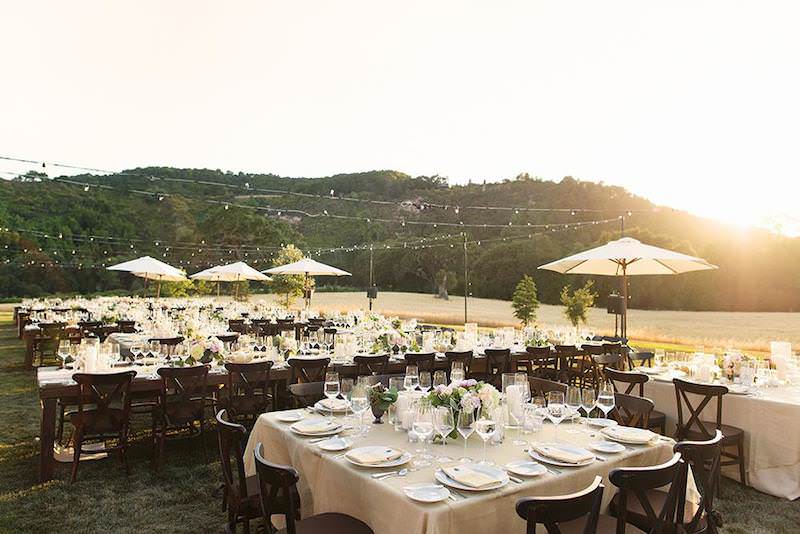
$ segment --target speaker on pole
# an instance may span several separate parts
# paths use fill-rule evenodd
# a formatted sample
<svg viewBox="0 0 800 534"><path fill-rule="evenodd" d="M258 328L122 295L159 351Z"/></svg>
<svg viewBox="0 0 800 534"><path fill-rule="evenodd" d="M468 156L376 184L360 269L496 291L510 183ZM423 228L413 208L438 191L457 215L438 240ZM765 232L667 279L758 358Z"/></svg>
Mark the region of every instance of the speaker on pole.
<svg viewBox="0 0 800 534"><path fill-rule="evenodd" d="M623 311L623 296L613 293L608 296L607 301L607 314L622 315Z"/></svg>

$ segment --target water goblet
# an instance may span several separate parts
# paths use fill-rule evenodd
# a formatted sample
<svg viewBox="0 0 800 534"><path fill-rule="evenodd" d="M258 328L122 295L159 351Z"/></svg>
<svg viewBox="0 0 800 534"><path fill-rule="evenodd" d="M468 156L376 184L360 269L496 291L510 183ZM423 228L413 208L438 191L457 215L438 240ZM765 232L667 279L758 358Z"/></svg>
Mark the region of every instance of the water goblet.
<svg viewBox="0 0 800 534"><path fill-rule="evenodd" d="M475 430L475 422L474 411L466 409L462 409L459 413L456 423L457 430L464 440L464 456L459 461L467 463L468 462L472 462L472 459L467 456L467 441L470 435L472 435Z"/></svg>

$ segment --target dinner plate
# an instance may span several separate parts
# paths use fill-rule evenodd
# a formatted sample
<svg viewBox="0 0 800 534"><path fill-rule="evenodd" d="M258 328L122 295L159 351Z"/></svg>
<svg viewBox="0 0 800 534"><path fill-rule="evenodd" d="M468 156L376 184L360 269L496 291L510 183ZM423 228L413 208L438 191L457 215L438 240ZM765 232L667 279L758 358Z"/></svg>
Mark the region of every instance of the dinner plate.
<svg viewBox="0 0 800 534"><path fill-rule="evenodd" d="M332 410L326 407L322 403L322 401L319 401L314 404L314 409L318 412L327 414L334 413L344 413L348 410L347 406L343 406L339 408Z"/></svg>
<svg viewBox="0 0 800 534"><path fill-rule="evenodd" d="M373 464L366 464L355 461L348 455L344 456L347 461L356 466L370 468L380 468L395 467L406 464L411 460L412 456L409 452L403 451L402 455L397 459L386 462ZM362 450L373 449L386 449L386 446L369 446L365 447L362 447L352 450L351 453Z"/></svg>
<svg viewBox="0 0 800 534"><path fill-rule="evenodd" d="M333 427L329 430L321 432L311 433L301 431L296 428L297 423L295 423L290 426L291 431L299 435L309 437L321 437L328 436L336 434L342 430L342 425L338 423Z"/></svg>
<svg viewBox="0 0 800 534"><path fill-rule="evenodd" d="M649 375L656 375L664 373L668 369L665 367L638 367L634 370Z"/></svg>
<svg viewBox="0 0 800 534"><path fill-rule="evenodd" d="M597 451L607 453L618 453L624 451L625 447L621 444L616 442L610 441L600 441L588 444L590 448Z"/></svg>
<svg viewBox="0 0 800 534"><path fill-rule="evenodd" d="M565 450L584 453L592 455L592 458L586 460L586 461L578 463L573 463L563 462L543 455L539 453L532 448L528 451L530 456L535 460L557 466L566 467L580 467L588 465L594 462L594 455L586 449L565 443L559 443L557 444L546 444L552 446L556 446Z"/></svg>
<svg viewBox="0 0 800 534"><path fill-rule="evenodd" d="M475 488L460 483L452 479L444 473L441 469L437 469L434 474L436 480L445 485L453 488L461 490L477 492L493 490L503 487L509 483L509 478L507 473L503 470L495 466L479 464L463 464L463 466L468 466L476 471L484 473L498 478L498 483L482 488Z"/></svg>
<svg viewBox="0 0 800 534"><path fill-rule="evenodd" d="M658 434L648 430L632 427L624 427L620 426L619 429L626 429L623 431L629 434L629 436L620 435L615 433L616 429L609 431L610 429L605 428L600 432L608 439L621 443L636 445L646 445L658 437Z"/></svg>
<svg viewBox="0 0 800 534"><path fill-rule="evenodd" d="M751 388L737 384L727 386L730 393L736 395L747 395L751 392Z"/></svg>
<svg viewBox="0 0 800 534"><path fill-rule="evenodd" d="M420 483L412 485L403 488L404 493L412 500L425 503L436 503L447 499L450 497L450 493L448 489L440 484L424 483Z"/></svg>
<svg viewBox="0 0 800 534"><path fill-rule="evenodd" d="M520 476L529 477L538 476L547 472L547 469L542 465L536 462L524 460L518 461L511 462L505 465L506 470L512 473Z"/></svg>
<svg viewBox="0 0 800 534"><path fill-rule="evenodd" d="M618 425L618 422L612 419L600 418L588 418L587 422L589 426L597 427L600 428L604 428Z"/></svg>
<svg viewBox="0 0 800 534"><path fill-rule="evenodd" d="M341 437L336 436L320 442L318 444L321 449L327 451L339 451L344 450L348 448L352 445L352 441Z"/></svg>
<svg viewBox="0 0 800 534"><path fill-rule="evenodd" d="M303 414L298 411L286 411L288 412L283 412L277 415L276 419L281 422L290 422L292 423L300 421L304 417Z"/></svg>

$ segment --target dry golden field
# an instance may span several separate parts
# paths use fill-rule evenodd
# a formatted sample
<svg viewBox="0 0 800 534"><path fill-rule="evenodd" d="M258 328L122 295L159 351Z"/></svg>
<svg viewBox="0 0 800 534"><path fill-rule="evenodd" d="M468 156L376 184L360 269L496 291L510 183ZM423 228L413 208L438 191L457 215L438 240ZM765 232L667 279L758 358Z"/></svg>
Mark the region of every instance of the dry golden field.
<svg viewBox="0 0 800 534"><path fill-rule="evenodd" d="M712 312L661 311L629 310L629 333L632 340L687 345L703 345L710 349L731 347L760 351L767 350L770 340L787 340L800 348L800 313ZM463 298L456 296L445 302L429 294L384 292L374 302L375 310L384 314L418 318L425 321L443 324L463 324L464 310ZM469 302L469 320L483 326L517 325L509 301L472 298ZM323 312L366 308L368 303L364 293L315 293L312 308ZM614 333L614 317L606 313L605 309L594 309L590 311L589 328L599 333ZM542 305L539 310L538 321L542 326L567 325L560 306ZM251 299L273 300L275 295L254 295Z"/></svg>

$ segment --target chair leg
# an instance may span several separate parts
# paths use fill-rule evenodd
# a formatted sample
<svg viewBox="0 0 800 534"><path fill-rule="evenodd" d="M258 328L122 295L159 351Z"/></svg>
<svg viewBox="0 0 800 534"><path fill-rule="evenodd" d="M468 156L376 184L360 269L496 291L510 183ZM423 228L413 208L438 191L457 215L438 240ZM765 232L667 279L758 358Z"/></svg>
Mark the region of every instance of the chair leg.
<svg viewBox="0 0 800 534"><path fill-rule="evenodd" d="M743 436L737 442L738 457L740 476L740 483L744 486L748 486L746 475L745 463L744 450L744 443Z"/></svg>
<svg viewBox="0 0 800 534"><path fill-rule="evenodd" d="M207 449L204 428L204 422L202 419L200 422L200 437L204 458L204 462L207 463L209 462L208 452Z"/></svg>
<svg viewBox="0 0 800 534"><path fill-rule="evenodd" d="M75 435L73 437L73 443L74 449L72 470L70 483L74 483L76 481L81 452L83 438L80 431L76 431Z"/></svg>
<svg viewBox="0 0 800 534"><path fill-rule="evenodd" d="M57 436L56 443L63 446L62 439L63 441L64 417L65 411L65 407L63 403L59 401L59 405L58 428L58 432Z"/></svg>

